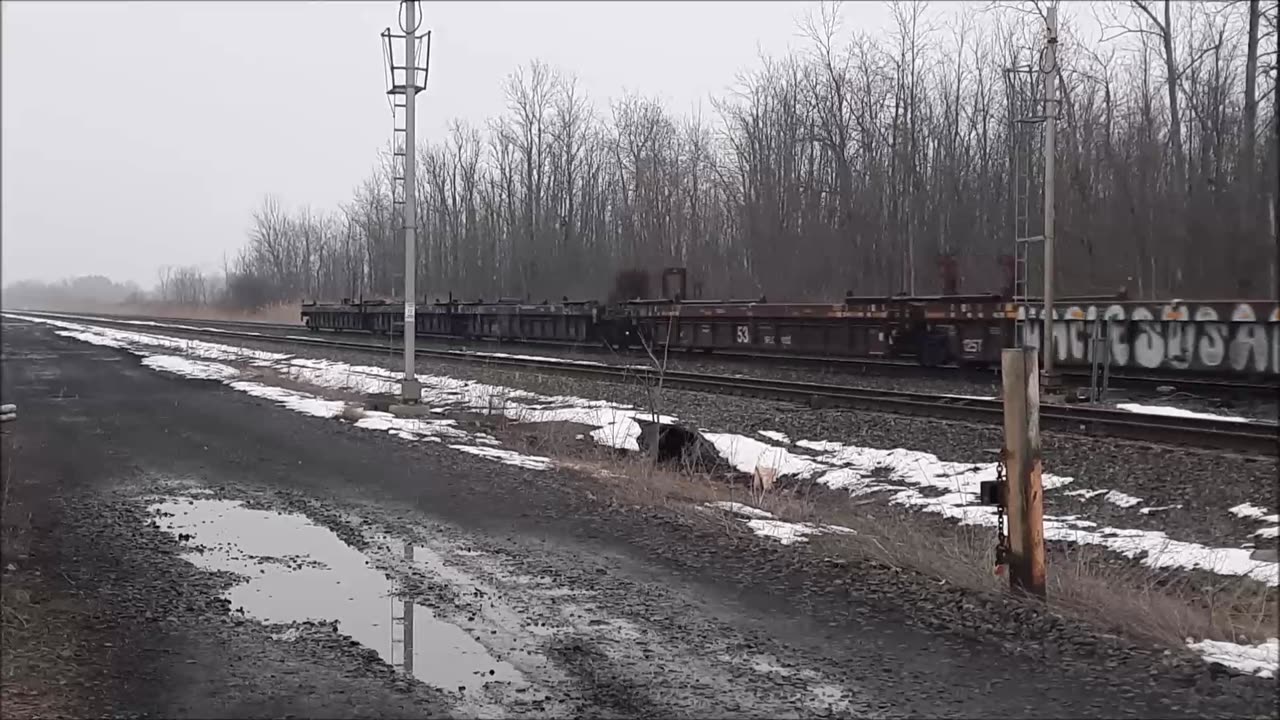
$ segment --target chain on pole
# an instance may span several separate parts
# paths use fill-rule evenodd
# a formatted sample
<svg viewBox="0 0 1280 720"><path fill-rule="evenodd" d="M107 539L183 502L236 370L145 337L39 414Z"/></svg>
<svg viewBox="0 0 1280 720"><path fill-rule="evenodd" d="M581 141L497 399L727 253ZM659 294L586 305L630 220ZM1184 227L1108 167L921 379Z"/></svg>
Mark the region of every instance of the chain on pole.
<svg viewBox="0 0 1280 720"><path fill-rule="evenodd" d="M996 469L996 479L1002 498L996 506L997 532L994 562L994 573L1002 576L1006 570L1009 552L1009 541L1006 528L1005 503L1003 498L1007 498L1008 493L1005 467L1008 455L1006 450L1002 448Z"/></svg>

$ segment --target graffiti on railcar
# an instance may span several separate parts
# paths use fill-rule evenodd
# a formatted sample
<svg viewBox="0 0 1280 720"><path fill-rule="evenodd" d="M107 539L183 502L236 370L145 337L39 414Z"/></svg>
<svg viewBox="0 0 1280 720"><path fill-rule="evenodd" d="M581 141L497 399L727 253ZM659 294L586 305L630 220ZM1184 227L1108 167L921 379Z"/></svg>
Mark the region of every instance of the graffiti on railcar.
<svg viewBox="0 0 1280 720"><path fill-rule="evenodd" d="M1150 369L1201 370L1218 370L1242 373L1280 373L1280 308L1253 303L1183 303L1150 305L1125 304L1070 306L1056 311L1053 325L1055 356L1058 361L1071 364L1091 362L1096 347L1098 352L1109 351L1112 366ZM1028 345L1040 348L1040 324L1032 322L1027 327ZM1094 341L1095 332L1099 333L1100 340ZM1032 318L1040 314L1032 309Z"/></svg>

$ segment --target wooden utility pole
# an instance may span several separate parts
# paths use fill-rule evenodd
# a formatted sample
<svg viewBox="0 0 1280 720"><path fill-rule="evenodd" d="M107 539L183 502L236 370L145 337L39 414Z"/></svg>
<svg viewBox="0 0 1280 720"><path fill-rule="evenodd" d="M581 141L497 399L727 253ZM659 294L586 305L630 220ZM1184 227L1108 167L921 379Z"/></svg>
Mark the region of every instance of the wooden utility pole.
<svg viewBox="0 0 1280 720"><path fill-rule="evenodd" d="M1036 350L1031 348L1003 349L1002 366L1006 477L1006 499L1008 519L1009 553L1008 560L1011 589L1044 599L1046 594L1046 574L1043 523L1043 502L1041 446L1039 428L1039 376Z"/></svg>

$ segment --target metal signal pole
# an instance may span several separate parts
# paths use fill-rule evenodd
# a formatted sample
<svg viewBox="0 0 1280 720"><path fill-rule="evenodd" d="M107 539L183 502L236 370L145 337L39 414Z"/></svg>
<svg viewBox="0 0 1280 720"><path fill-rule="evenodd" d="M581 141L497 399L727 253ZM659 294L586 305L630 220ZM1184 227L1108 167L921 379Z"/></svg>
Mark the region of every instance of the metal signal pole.
<svg viewBox="0 0 1280 720"><path fill-rule="evenodd" d="M406 97L405 162L405 192L404 215L405 249L404 306L404 333L403 337L405 369L401 395L406 402L417 402L420 397L420 388L415 378L416 294L416 201L415 102L416 98L415 57L416 24L415 19L415 1L405 0L402 4L405 8L405 62L406 72L405 93Z"/></svg>
<svg viewBox="0 0 1280 720"><path fill-rule="evenodd" d="M401 0L403 17L400 23L401 35L393 34L389 28L382 33L390 77L388 93L391 98L395 134L392 147L394 175L392 192L393 203L402 205L402 225L405 251L403 340L404 360L404 378L402 382L401 399L407 404L418 403L422 388L415 376L416 297L416 155L415 151L416 97L425 88L428 65L418 68L417 42L424 37L428 39L426 55L430 53L429 32L420 37L417 33L421 20L417 15L417 3L413 0ZM394 40L404 39L403 65L396 64ZM397 72L403 73L403 83L398 82Z"/></svg>
<svg viewBox="0 0 1280 720"><path fill-rule="evenodd" d="M1041 69L1046 73L1045 82L1044 183L1044 246L1044 300L1042 340L1043 360L1043 390L1052 391L1057 387L1054 364L1053 303L1055 216L1055 180L1056 132L1058 112L1057 89L1057 69L1056 47L1058 38L1057 5L1053 3L1047 8L1046 21L1046 47Z"/></svg>

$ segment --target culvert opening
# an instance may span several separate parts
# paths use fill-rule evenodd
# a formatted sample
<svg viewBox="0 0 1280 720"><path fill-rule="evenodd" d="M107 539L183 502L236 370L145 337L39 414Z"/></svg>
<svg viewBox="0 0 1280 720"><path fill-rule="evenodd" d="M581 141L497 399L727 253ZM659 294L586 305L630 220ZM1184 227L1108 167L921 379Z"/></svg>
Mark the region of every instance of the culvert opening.
<svg viewBox="0 0 1280 720"><path fill-rule="evenodd" d="M676 465L700 471L710 471L720 463L720 457L714 446L697 431L677 424L634 418L641 431L637 441L641 453L653 456L656 448L656 458L659 463Z"/></svg>

